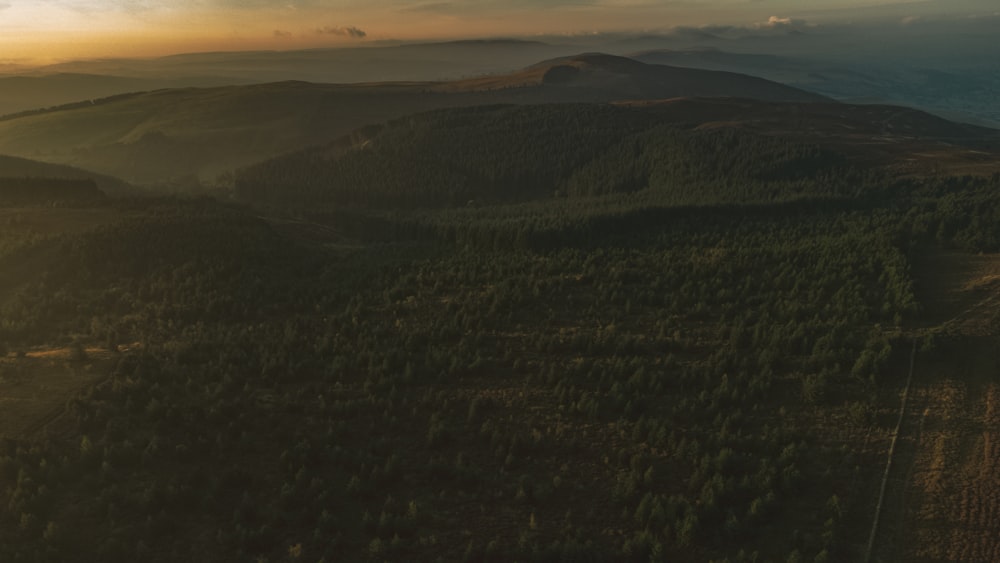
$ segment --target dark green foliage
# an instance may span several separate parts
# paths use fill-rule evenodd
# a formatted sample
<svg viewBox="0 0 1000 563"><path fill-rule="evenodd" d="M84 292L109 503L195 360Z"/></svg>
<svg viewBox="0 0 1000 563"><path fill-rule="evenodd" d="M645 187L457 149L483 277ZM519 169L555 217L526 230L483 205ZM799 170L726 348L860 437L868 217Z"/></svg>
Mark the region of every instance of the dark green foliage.
<svg viewBox="0 0 1000 563"><path fill-rule="evenodd" d="M810 525L793 506L807 489L823 503L832 495L853 499L834 476L849 471L833 452L803 442L822 439L803 429L783 430L766 414L797 403L809 374L820 374L845 397L857 398L865 389L848 370L877 344L857 327L911 311L904 258L890 243L891 221L877 213L841 213L799 218L704 216L636 227L586 247L481 252L440 246L431 254L404 246L406 259L363 251L347 257L305 253L244 212L207 203L155 205L143 216L66 243L68 267L56 260L43 285L27 289L4 314L8 333L31 341L93 327L92 316L104 318L99 338L109 329L143 343L143 351L121 355L109 384L71 402L83 442L38 445L49 469L39 472L37 459L14 455L8 518L19 532L10 550L51 543L55 561L71 549L78 560L279 558L301 543L302 557L418 558L572 560L584 552L644 560L768 548L753 541L774 521L821 528L827 516ZM492 523L488 512L466 513L469 499L518 514L519 529L460 541L458 523L467 517ZM60 498L74 498L104 540L86 549L62 517ZM630 532L619 543L599 535L608 518ZM814 459L825 459L835 473L826 477L808 469ZM598 464L598 482L574 470L577 463ZM815 541L804 546L813 553L836 546ZM545 411L535 411L526 397L544 398ZM607 507L588 517L590 502ZM16 489L21 471L33 480ZM587 436L587 426L612 429Z"/></svg>
<svg viewBox="0 0 1000 563"><path fill-rule="evenodd" d="M99 202L105 198L105 194L97 188L96 183L92 180L59 179L26 177L20 178L0 177L0 206L12 206L46 204L67 204L94 203Z"/></svg>
<svg viewBox="0 0 1000 563"><path fill-rule="evenodd" d="M763 135L731 129L693 130L683 123L667 122L661 114L645 110L593 105L483 107L438 111L404 118L326 147L310 149L264 162L241 172L236 179L236 196L248 201L283 205L307 202L384 208L449 207L551 198L562 195L583 196L633 192L650 189L660 201L691 203L781 201L804 195L831 196L857 192L866 176L849 171L844 157L834 152Z"/></svg>
<svg viewBox="0 0 1000 563"><path fill-rule="evenodd" d="M842 164L824 152L736 134L685 131L628 121L612 132L624 109L487 109L448 113L453 130L485 128L499 136L476 147L454 140L448 151L473 155L512 143L510 123L545 124L494 164L457 172L431 196L448 210L303 208L293 224L327 227L343 238L326 245L287 237L253 211L205 200L137 202L112 226L23 246L0 258L2 268L44 251L36 273L0 303L0 339L14 350L55 343L139 343L110 357L108 379L68 400L66 437L23 436L0 443L0 561L446 560L501 561L704 561L857 560L864 540L848 535L871 501L863 491L881 472L863 444L900 351L889 334L919 314L908 257L930 243L988 249L996 238L997 178L876 183L869 176L853 189L823 175ZM306 194L375 205L409 205L411 196L394 188L421 152L400 153L429 118L421 116L391 126L382 151L399 156L399 169L374 182L370 202L361 187L307 187ZM470 184L479 198L520 199L564 188L571 196L505 205L463 205ZM602 132L571 149L563 131L574 110ZM603 192L615 161L629 168L632 179ZM714 160L747 174L730 181L707 164ZM722 182L704 198L689 190L700 179ZM535 156L531 145L558 142L552 153Z"/></svg>

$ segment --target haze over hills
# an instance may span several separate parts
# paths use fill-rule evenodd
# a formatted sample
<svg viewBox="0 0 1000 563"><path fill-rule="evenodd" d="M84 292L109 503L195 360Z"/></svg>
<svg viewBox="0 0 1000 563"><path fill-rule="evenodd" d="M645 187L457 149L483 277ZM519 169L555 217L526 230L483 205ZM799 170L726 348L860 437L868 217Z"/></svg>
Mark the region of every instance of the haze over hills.
<svg viewBox="0 0 1000 563"><path fill-rule="evenodd" d="M540 60L580 50L571 46L514 40L477 40L436 43L281 51L245 51L178 54L163 57L128 59L124 58L70 61L33 68L18 67L7 72L0 69L0 115L13 113L128 92L180 87L207 87L295 80L322 83L343 83L452 80L515 70Z"/></svg>
<svg viewBox="0 0 1000 563"><path fill-rule="evenodd" d="M146 77L148 78L95 74L71 73L65 73L6 76L0 75L0 116L6 116L25 111L64 105L75 102L88 101L126 93L171 88L218 86L252 82L248 80L242 80L220 77L162 78Z"/></svg>
<svg viewBox="0 0 1000 563"><path fill-rule="evenodd" d="M713 48L696 48L680 50L657 50L632 53L630 57L647 63L740 72L765 78L845 101L898 104L927 109L946 117L1000 127L1000 114L996 104L1000 90L1000 73L997 68L972 72L957 68L942 69L898 66L882 66L872 62L849 63L804 57L728 52Z"/></svg>
<svg viewBox="0 0 1000 563"><path fill-rule="evenodd" d="M822 99L814 94L745 75L650 65L620 57L590 54L547 62L517 73L450 82L390 83L331 85L291 82L203 89L171 89L111 98L0 119L0 153L72 165L123 178L136 184L196 189L239 167L295 149L329 141L363 126L420 111L439 108L502 103L595 103L637 99L660 99L678 96L744 96L772 100L813 101Z"/></svg>
<svg viewBox="0 0 1000 563"><path fill-rule="evenodd" d="M292 80L333 83L361 82L447 80L490 73L507 72L543 59L580 51L581 47L572 44L510 39L482 39L436 42L399 44L395 43L366 46L274 51L231 51L184 53L152 58L115 58L67 61L30 69L17 69L22 73L41 75L61 73L84 73L148 79L224 79L236 82L266 82Z"/></svg>
<svg viewBox="0 0 1000 563"><path fill-rule="evenodd" d="M737 72L774 80L845 101L901 104L935 112L947 117L990 125L1000 124L997 108L1000 53L994 40L997 18L982 17L961 24L950 21L909 21L904 25L883 23L857 27L814 24L806 21L780 19L751 26L714 26L681 28L655 33L607 33L422 43L376 42L367 45L303 50L248 51L193 53L141 59L113 58L61 62L35 68L16 66L0 67L0 115L125 92L170 87L202 87L295 80L326 83L405 81L448 81L518 71L538 61L590 51L637 57L645 62ZM4 83L4 78L31 77L30 81ZM963 25L962 32L946 33L947 28Z"/></svg>

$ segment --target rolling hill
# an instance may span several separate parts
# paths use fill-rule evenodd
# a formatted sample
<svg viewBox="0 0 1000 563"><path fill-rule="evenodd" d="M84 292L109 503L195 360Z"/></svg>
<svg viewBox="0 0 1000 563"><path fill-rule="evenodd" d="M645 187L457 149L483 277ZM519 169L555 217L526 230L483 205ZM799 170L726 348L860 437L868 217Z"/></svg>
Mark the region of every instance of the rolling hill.
<svg viewBox="0 0 1000 563"><path fill-rule="evenodd" d="M99 74L72 72L48 73L36 70L31 74L0 76L0 116L12 116L19 113L60 106L83 101L87 102L125 93L196 86L205 87L244 83L251 81L224 77L188 77L174 78L119 76L111 74Z"/></svg>
<svg viewBox="0 0 1000 563"><path fill-rule="evenodd" d="M633 98L640 99L656 99L689 96L712 97L740 97L765 100L809 102L824 101L824 97L767 80L736 73L648 64L633 59L599 53L591 53L569 57L557 58L537 64L517 73L459 81L439 86L438 90L450 92L473 91L486 91L523 88L544 88L553 94L574 102L609 101Z"/></svg>
<svg viewBox="0 0 1000 563"><path fill-rule="evenodd" d="M148 186L155 185L172 189L210 184L229 171L282 153L329 141L363 126L430 109L504 103L536 103L599 102L691 96L739 95L774 100L816 101L822 99L813 94L743 75L663 67L605 55L583 55L536 65L518 73L451 82L388 83L337 85L292 82L200 89L169 89L68 106L0 120L0 152L86 168Z"/></svg>
<svg viewBox="0 0 1000 563"><path fill-rule="evenodd" d="M511 72L541 59L575 51L571 48L534 41L500 40L480 40L421 44L282 51L247 51L190 53L151 58L66 61L34 68L0 68L0 116L56 106L84 100L92 100L124 93L172 88L199 87L203 88L296 80L324 83L345 83L403 81L454 80L491 73Z"/></svg>
<svg viewBox="0 0 1000 563"><path fill-rule="evenodd" d="M673 203L707 203L781 200L790 195L837 196L861 190L865 174L900 176L946 172L987 175L1000 170L1000 135L994 130L950 122L919 111L887 106L860 106L831 103L783 103L746 100L677 98L673 100L603 104L501 106L447 109L402 118L378 127L367 127L332 143L283 155L240 171L234 187L240 199L270 204L323 203L393 208L449 206L633 192L647 192Z"/></svg>
<svg viewBox="0 0 1000 563"><path fill-rule="evenodd" d="M996 171L1000 134L996 129L954 122L916 109L888 105L835 103L791 104L773 103L749 100L675 99L667 100L628 102L622 105L647 108L669 120L693 123L704 129L723 128L736 128L818 145L845 153L861 165L891 168L898 172L910 174L943 173L988 175Z"/></svg>
<svg viewBox="0 0 1000 563"><path fill-rule="evenodd" d="M991 126L1000 125L1000 113L996 108L995 92L999 84L995 69L973 72L966 69L926 68L896 65L875 65L868 61L829 61L818 57L729 52L715 48L657 49L630 53L629 57L649 64L666 65L743 73L776 81L847 102L904 105L931 111L948 118Z"/></svg>

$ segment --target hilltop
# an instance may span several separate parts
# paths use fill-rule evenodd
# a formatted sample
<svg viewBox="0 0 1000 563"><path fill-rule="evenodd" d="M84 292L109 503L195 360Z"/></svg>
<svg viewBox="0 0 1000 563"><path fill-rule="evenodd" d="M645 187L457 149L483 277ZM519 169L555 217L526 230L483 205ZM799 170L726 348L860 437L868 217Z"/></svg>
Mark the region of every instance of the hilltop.
<svg viewBox="0 0 1000 563"><path fill-rule="evenodd" d="M442 91L454 92L539 87L554 91L553 94L574 102L593 102L629 99L658 99L688 96L705 97L738 97L774 101L796 101L803 102L830 101L824 97L774 82L742 74L648 64L630 58L598 53L590 53L554 59L534 65L520 72L453 82L439 87Z"/></svg>

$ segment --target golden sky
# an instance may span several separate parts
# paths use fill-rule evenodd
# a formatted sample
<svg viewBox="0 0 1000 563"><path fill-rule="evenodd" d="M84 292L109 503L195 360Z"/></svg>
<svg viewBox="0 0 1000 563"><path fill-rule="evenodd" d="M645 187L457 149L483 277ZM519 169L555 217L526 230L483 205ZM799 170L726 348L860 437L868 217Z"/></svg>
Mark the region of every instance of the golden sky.
<svg viewBox="0 0 1000 563"><path fill-rule="evenodd" d="M937 11L977 13L999 9L995 0L661 0L157 0L0 0L0 63L22 62L35 63L79 58L144 56L211 50L272 49L280 50L368 43L385 39L445 39L490 36L517 36L608 31L660 31L675 27L723 24L753 26L773 18L844 19L880 15L903 19Z"/></svg>

